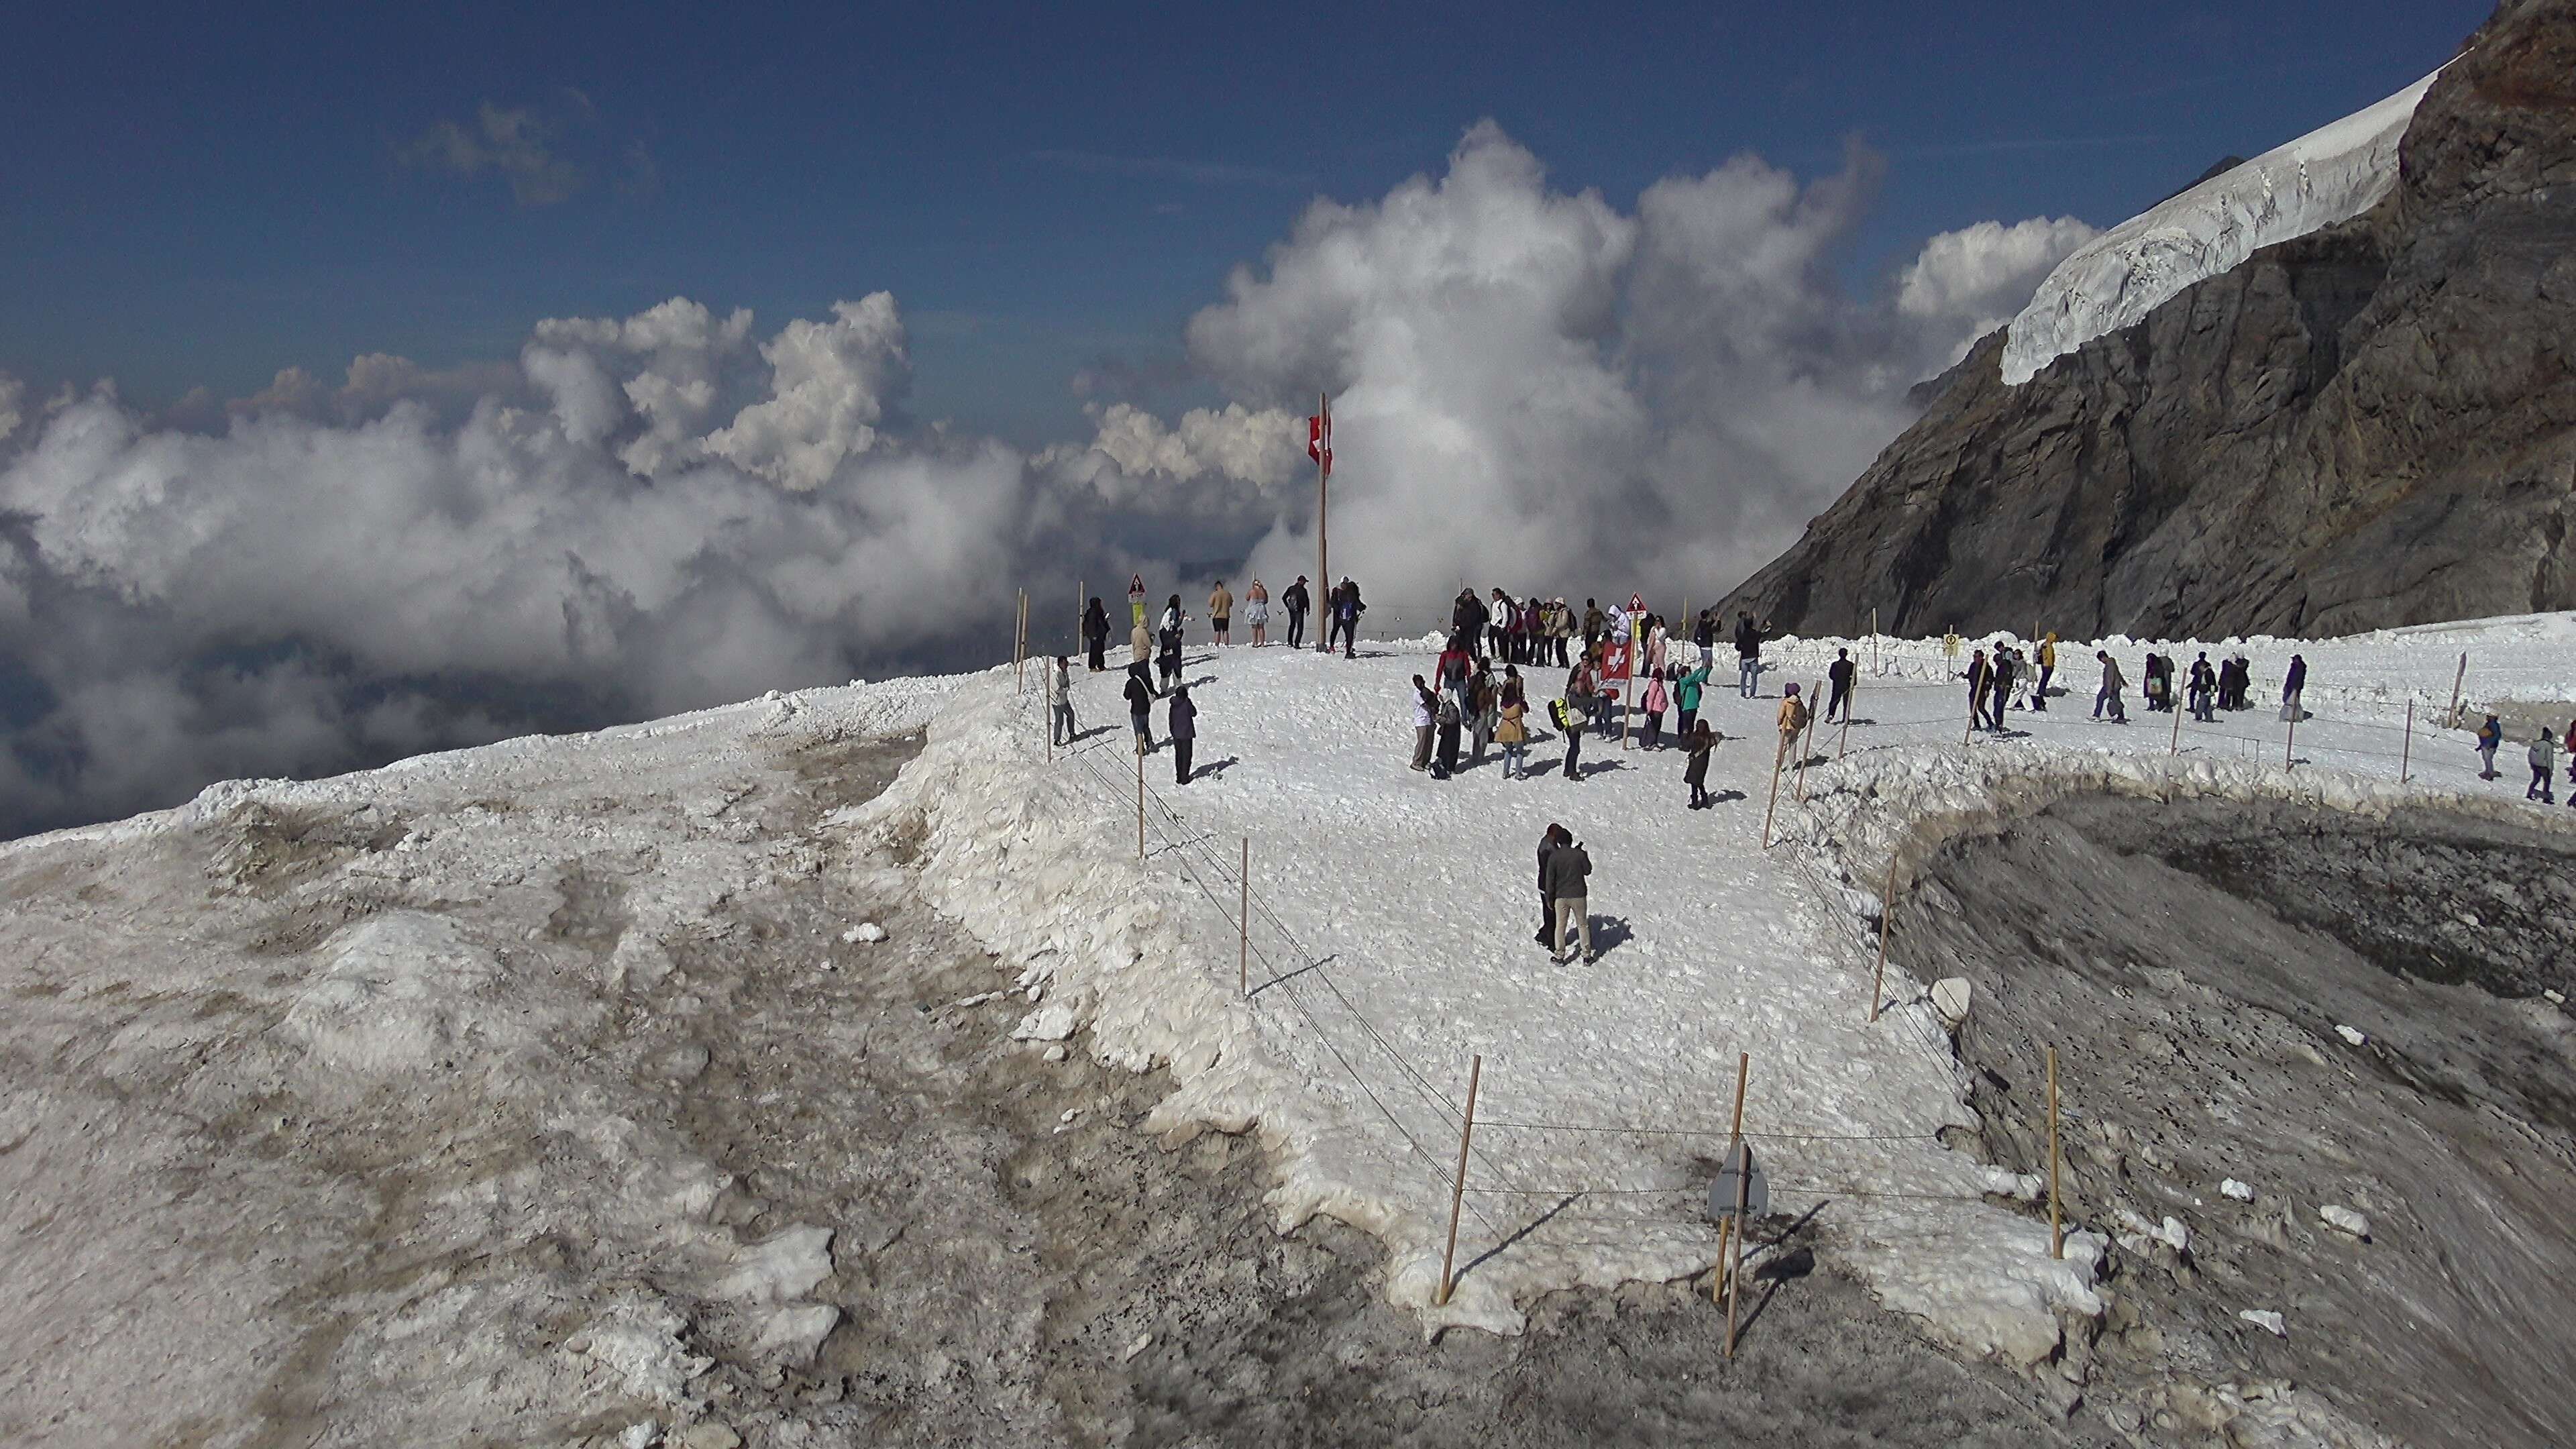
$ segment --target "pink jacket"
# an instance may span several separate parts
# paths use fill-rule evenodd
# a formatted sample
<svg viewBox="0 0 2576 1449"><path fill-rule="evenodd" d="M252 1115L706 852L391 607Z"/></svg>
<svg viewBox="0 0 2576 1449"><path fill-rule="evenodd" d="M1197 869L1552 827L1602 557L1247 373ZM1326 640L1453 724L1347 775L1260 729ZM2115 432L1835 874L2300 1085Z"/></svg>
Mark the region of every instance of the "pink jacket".
<svg viewBox="0 0 2576 1449"><path fill-rule="evenodd" d="M1643 706L1650 713L1662 713L1669 707L1670 699L1665 683L1659 676L1650 680L1643 697Z"/></svg>

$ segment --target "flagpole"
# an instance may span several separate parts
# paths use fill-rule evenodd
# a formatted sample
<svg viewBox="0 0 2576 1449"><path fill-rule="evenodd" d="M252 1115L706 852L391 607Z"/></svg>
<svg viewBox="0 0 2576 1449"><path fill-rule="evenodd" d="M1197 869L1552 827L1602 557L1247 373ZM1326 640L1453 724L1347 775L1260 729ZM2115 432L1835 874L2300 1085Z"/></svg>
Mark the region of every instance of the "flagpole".
<svg viewBox="0 0 2576 1449"><path fill-rule="evenodd" d="M1328 564L1328 546L1329 396L1319 393L1318 426L1325 438L1316 448L1318 471L1318 540L1319 558L1316 585L1331 597L1332 584ZM1327 609L1326 629L1319 631L1319 652L1329 652L1329 613Z"/></svg>

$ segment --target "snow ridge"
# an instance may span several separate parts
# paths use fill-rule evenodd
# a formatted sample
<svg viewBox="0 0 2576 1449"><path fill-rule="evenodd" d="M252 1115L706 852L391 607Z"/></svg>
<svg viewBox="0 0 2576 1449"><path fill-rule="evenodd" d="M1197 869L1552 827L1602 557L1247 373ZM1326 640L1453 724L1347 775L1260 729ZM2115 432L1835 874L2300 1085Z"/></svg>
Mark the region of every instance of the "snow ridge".
<svg viewBox="0 0 2576 1449"><path fill-rule="evenodd" d="M2235 268L2258 250L2349 220L2384 199L2397 180L2400 141L2439 71L2368 108L2331 123L2201 184L2114 228L2068 256L2043 282L2027 307L2011 323L2001 369L2006 384L2025 383L2050 362L2101 336L2129 327L2191 285Z"/></svg>

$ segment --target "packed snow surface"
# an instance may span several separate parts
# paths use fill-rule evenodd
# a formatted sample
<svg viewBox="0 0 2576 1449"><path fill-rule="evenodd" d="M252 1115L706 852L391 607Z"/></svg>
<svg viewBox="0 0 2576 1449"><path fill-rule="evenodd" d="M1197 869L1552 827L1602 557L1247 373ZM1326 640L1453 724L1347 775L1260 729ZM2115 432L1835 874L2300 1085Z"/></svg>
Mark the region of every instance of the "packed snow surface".
<svg viewBox="0 0 2576 1449"><path fill-rule="evenodd" d="M2136 324L2157 306L2201 280L2229 271L2264 247L2299 237L2355 217L2384 198L2397 181L2400 141L2435 76L2429 76L2395 95L2246 162L2114 227L2068 256L2043 282L2027 307L2012 321L2002 362L2003 380L2018 386L2052 361L2097 338Z"/></svg>
<svg viewBox="0 0 2576 1449"><path fill-rule="evenodd" d="M2289 795L2366 812L2414 802L2562 821L2515 790L2530 716L2564 723L2576 690L2576 620L2553 614L2317 642L2250 640L2258 708L2207 725L2144 712L2132 685L2128 726L2088 720L2093 645L2061 645L2063 694L2001 735L1964 741L1965 697L1937 643L1778 640L1756 699L1740 699L1723 649L1701 713L1726 734L1709 775L1714 808L1686 810L1682 753L1587 739L1577 783L1551 727L1530 745L1531 779L1505 779L1497 752L1445 782L1411 771L1410 675L1431 672L1435 640L1368 644L1358 660L1271 648L1192 649L1199 778L1176 787L1167 749L1144 760L1143 859L1120 673L1074 676L1082 739L1050 750L1035 669L810 691L592 736L513 741L326 781L228 783L178 811L0 845L0 860L37 882L78 862L143 893L117 915L194 941L219 912L246 912L296 881L309 820L354 832L344 853L385 880L385 908L279 935L249 954L192 945L156 961L119 955L88 897L33 889L0 912L19 939L23 1031L73 1033L110 1003L206 976L238 994L263 1028L226 1046L198 1019L165 1021L92 1064L133 1091L17 1102L0 1181L25 1190L51 1174L143 1175L158 1155L201 1149L158 1076L210 1053L190 1109L294 1133L258 1107L281 1081L318 1100L508 1103L598 1165L596 1191L481 1203L492 1237L579 1229L652 1268L620 1302L547 1306L541 1276L481 1287L472 1315L578 1329L545 1357L443 1331L516 1403L613 1380L642 1398L683 1398L700 1367L667 1285L724 1308L735 1334L786 1360L807 1356L834 1325L805 1295L837 1249L816 1224L715 1222L722 1175L642 1117L628 1080L565 1054L563 1023L671 982L673 943L726 933L721 904L751 881L890 852L998 958L991 993L1019 992L1030 1061L1064 1048L1172 1081L1152 1128L1258 1133L1274 1168L1269 1200L1283 1228L1326 1213L1385 1242L1387 1297L1436 1325L1515 1330L1529 1301L1555 1288L1690 1276L1718 1258L1704 1199L1727 1137L1740 1057L1749 1061L1745 1117L1776 1213L1812 1215L1827 1254L1951 1344L2029 1365L2057 1350L2065 1322L2102 1312L2095 1275L2117 1223L2072 1222L2064 1257L2051 1257L2042 1181L1981 1163L1946 1024L1900 965L1870 1021L1876 904L1890 861L2053 791ZM926 729L928 743L881 796L817 816L810 838L777 838L734 816L752 768L782 748ZM572 900L588 873L649 855L658 869L615 907L625 924L580 984L475 926L484 903L519 893ZM172 1239L209 1207L136 1203L101 1213L79 1267L52 1291L99 1305L142 1303L195 1271ZM1536 841L1553 820L1586 843L1597 963L1558 966L1536 943ZM1815 687L1839 645L1862 661L1856 724L1815 736L1763 842L1781 683ZM179 1396L216 1395L275 1335L224 1308L276 1293L207 1269ZM2517 720L2507 783L2481 781L2467 730L2441 728L2463 650L2469 720L2491 706ZM218 879L153 886L186 839L223 824L246 842ZM1482 1058L1450 1301L1437 1302L1471 1056ZM2295 742L2266 699L2295 648L2311 668ZM430 800L474 801L428 831L405 823ZM368 1353L427 1322L392 1318L364 1332ZM60 1357L30 1354L11 1383L28 1391ZM2104 640L2134 680L2146 646ZM1555 696L1562 673L1530 669L1534 701ZM30 1302L16 1325L34 1343L50 1311ZM852 951L899 948L857 922ZM1237 934L1249 842L1249 939ZM470 1238L466 1202L438 1219ZM703 1050L658 1070L704 1071Z"/></svg>
<svg viewBox="0 0 2576 1449"><path fill-rule="evenodd" d="M2090 721L2094 645L2061 644L2060 695L2047 713L2016 712L2011 733L1963 743L1966 698L1938 644L1787 640L1771 648L1759 699L1739 698L1724 650L1701 713L1725 734L1709 779L1718 807L1687 811L1681 754L1586 741L1582 782L1565 780L1553 729L1530 747L1534 779L1504 779L1497 752L1445 783L1411 771L1410 675L1431 672L1436 640L1371 645L1357 661L1277 649L1193 650L1199 778L1176 787L1167 748L1146 760L1141 863L1137 777L1117 671L1074 679L1083 740L1049 760L1038 693L958 707L934 723L927 749L877 807L925 816L925 889L1049 994L1020 1027L1034 1041L1083 1031L1104 1060L1174 1073L1160 1124L1259 1131L1281 1167L1272 1197L1283 1226L1322 1212L1379 1233L1391 1252L1387 1294L1429 1322L1514 1331L1531 1296L1563 1286L1681 1277L1713 1262L1718 1235L1700 1209L1727 1132L1739 1053L1750 1058L1746 1124L1769 1175L1774 1210L1820 1209L1841 1258L1883 1297L1965 1348L2030 1364L2055 1351L2063 1317L2100 1311L2090 1286L2110 1225L2082 1224L2053 1260L2039 1187L1944 1145L1942 1131L1974 1123L1935 1005L1913 982L1890 980L1880 1020L1868 1021L1877 891L1892 851L1914 852L1937 831L2071 790L2288 794L2361 810L2475 792L2470 808L2537 810L2478 778L2467 731L2438 729L2464 647L2472 702L2566 699L2571 620L2550 615L2323 642L2243 641L2253 664L2258 708L2205 725L2144 711L2132 685L2128 726ZM1805 783L1784 783L1770 850L1762 842L1781 682L1815 686L1838 646L1863 660L1858 725L1815 742ZM1549 821L1566 823L1591 851L1596 965L1556 966L1536 943L1536 841ZM1436 1302L1471 1056L1483 1058L1452 1298ZM2294 648L2311 668L2293 755L2274 691ZM1249 940L1236 935L1245 842L1252 862ZM2146 645L2102 640L2137 678ZM1528 671L1541 701L1563 682L1551 669ZM2200 645L2161 645L2187 667Z"/></svg>

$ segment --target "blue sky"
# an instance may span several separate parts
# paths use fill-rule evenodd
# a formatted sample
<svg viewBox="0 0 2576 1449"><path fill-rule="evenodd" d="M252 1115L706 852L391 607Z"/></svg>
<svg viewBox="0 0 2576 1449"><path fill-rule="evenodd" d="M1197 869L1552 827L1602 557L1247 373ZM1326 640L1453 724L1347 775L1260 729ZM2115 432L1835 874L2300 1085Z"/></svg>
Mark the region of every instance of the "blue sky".
<svg viewBox="0 0 2576 1449"><path fill-rule="evenodd" d="M1885 188L1844 269L1868 288L1932 233L1983 219L2069 214L2107 226L2178 187L2223 153L2252 154L2394 91L2441 62L2489 11L2485 0L2343 0L2254 6L2054 5L1174 7L859 6L753 10L711 6L19 7L0 64L0 132L11 137L0 199L0 367L38 386L114 375L132 399L162 403L197 385L245 395L291 364L335 379L353 355L382 350L434 366L512 355L538 317L627 314L674 294L757 311L762 332L880 287L894 291L913 330L914 411L1029 444L1083 433L1073 376L1102 362L1150 379L1177 365L1181 324L1320 194L1358 202L1442 163L1467 125L1490 116L1543 160L1559 188L1595 187L1624 209L1654 180L1752 151L1807 178L1833 171L1854 135L1887 156ZM440 164L442 124L485 147L484 107L520 113L556 170L511 181Z"/></svg>

